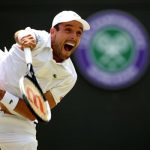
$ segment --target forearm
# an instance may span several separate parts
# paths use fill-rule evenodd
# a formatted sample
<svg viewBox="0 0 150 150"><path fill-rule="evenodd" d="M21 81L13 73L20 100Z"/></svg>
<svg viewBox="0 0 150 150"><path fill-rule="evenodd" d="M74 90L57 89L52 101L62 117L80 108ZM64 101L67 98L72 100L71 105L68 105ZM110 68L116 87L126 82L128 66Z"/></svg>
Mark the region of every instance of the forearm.
<svg viewBox="0 0 150 150"><path fill-rule="evenodd" d="M35 117L31 112L24 102L24 100L20 99L17 105L14 110L16 112L22 116L32 121L36 119ZM7 114L13 115L5 105L0 102L0 110Z"/></svg>
<svg viewBox="0 0 150 150"><path fill-rule="evenodd" d="M28 118L30 120L34 120L36 119L34 115L32 114L30 110L27 106L23 99L21 99L7 92L0 90L0 108L1 108L0 110L4 111L4 113L11 114L10 112L14 111L26 118Z"/></svg>
<svg viewBox="0 0 150 150"><path fill-rule="evenodd" d="M10 113L11 111L12 110L16 112L24 117L30 119L28 120L32 120L32 121L36 119L35 117L30 110L23 99L19 98L18 98L15 96L7 92L3 91L0 90L0 104L1 110L2 110L6 113L12 114ZM53 97L51 92L49 91L48 91L44 94L49 103L51 109L55 107L56 105L56 103ZM9 101L14 100L11 102ZM5 96L8 95L10 96ZM10 112L9 111L10 109Z"/></svg>
<svg viewBox="0 0 150 150"><path fill-rule="evenodd" d="M14 111L18 113L24 117L27 118L32 121L36 119L34 115L32 114L30 110L27 106L23 99L19 99L18 103L14 110Z"/></svg>
<svg viewBox="0 0 150 150"><path fill-rule="evenodd" d="M33 115L23 99L19 99L18 103L14 110L14 111L27 118L31 120L35 120L36 119L34 115ZM50 91L49 91L44 94L46 99L48 100L49 104L51 109L55 107L56 105L56 104L52 95Z"/></svg>
<svg viewBox="0 0 150 150"><path fill-rule="evenodd" d="M44 94L46 99L47 99L51 109L53 109L56 105L56 103L53 97L51 92L49 91L48 91Z"/></svg>

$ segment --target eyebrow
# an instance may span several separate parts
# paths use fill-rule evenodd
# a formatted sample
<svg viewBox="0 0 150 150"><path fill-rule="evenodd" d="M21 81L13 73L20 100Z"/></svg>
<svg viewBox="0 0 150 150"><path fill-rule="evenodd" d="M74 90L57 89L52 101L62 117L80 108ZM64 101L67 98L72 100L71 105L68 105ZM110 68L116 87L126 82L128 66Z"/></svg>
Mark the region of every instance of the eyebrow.
<svg viewBox="0 0 150 150"><path fill-rule="evenodd" d="M65 27L72 27L74 25L68 24L66 24ZM83 32L83 27L79 27L80 28Z"/></svg>

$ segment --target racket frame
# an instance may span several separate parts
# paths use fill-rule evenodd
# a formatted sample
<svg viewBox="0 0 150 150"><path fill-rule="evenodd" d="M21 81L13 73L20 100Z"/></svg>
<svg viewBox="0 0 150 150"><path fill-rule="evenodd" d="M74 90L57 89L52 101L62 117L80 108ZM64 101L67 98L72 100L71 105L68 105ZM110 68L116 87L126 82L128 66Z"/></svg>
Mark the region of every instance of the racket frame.
<svg viewBox="0 0 150 150"><path fill-rule="evenodd" d="M39 84L38 83L38 82L34 73L34 70L32 64L32 56L30 48L25 48L24 50L25 54L25 58L27 66L27 71L26 75L21 77L19 83L20 89L22 96L22 97L30 110L34 116L35 116L38 121L43 122L49 122L51 118L51 112L49 104L45 97L41 88ZM29 80L35 87L38 91L44 101L43 104L44 102L44 108L46 108L46 116L45 118L40 116L39 115L37 112L35 112L30 103L26 95L26 92L24 82L25 78Z"/></svg>

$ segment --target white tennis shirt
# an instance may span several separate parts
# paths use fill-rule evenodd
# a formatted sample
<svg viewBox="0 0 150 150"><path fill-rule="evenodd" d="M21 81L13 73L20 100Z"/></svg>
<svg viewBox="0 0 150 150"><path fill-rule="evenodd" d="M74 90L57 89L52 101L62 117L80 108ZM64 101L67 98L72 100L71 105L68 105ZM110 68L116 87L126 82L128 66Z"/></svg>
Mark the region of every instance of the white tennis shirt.
<svg viewBox="0 0 150 150"><path fill-rule="evenodd" d="M41 30L29 29L35 34L37 41L37 45L33 51L32 52L33 65L35 73L36 76L44 93L50 90L57 104L58 103L59 103L61 98L63 98L73 87L74 86L77 79L77 75L73 64L70 58L61 63L56 63L56 62L53 58L52 50L51 45L51 40L50 35L48 32ZM25 61L24 52L20 49L19 48L17 44L14 44L9 51L10 52L0 53L0 89L3 89L17 96L21 97L21 96L19 88L19 80L26 72L26 65Z"/></svg>

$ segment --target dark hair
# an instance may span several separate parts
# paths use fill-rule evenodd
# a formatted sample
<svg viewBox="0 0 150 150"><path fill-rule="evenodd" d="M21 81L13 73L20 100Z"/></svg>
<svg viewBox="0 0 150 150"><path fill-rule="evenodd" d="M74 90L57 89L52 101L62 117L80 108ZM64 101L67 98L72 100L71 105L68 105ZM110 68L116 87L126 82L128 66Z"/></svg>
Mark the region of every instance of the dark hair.
<svg viewBox="0 0 150 150"><path fill-rule="evenodd" d="M60 23L57 24L53 27L58 31L59 31L59 27Z"/></svg>

